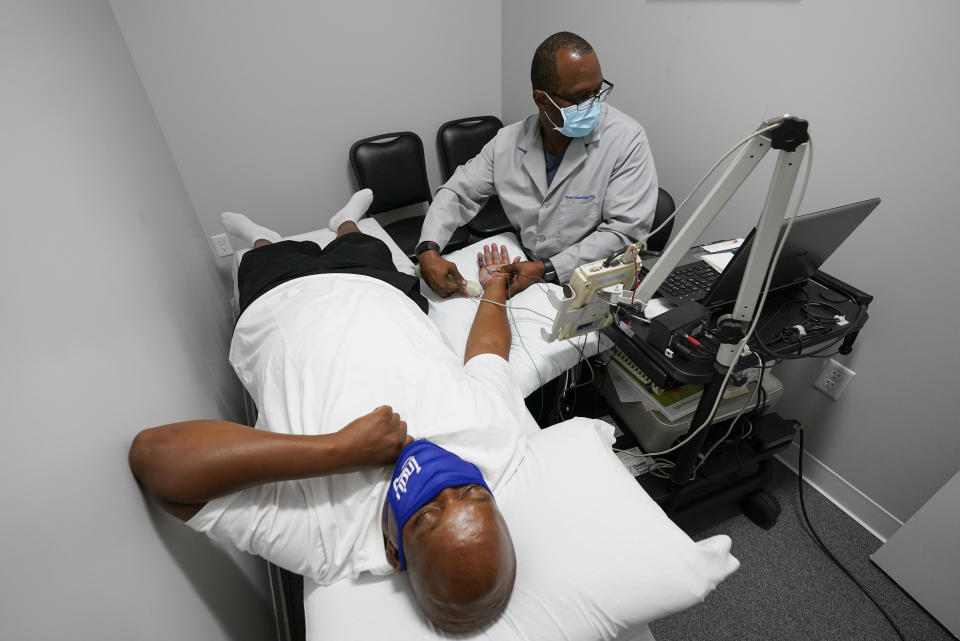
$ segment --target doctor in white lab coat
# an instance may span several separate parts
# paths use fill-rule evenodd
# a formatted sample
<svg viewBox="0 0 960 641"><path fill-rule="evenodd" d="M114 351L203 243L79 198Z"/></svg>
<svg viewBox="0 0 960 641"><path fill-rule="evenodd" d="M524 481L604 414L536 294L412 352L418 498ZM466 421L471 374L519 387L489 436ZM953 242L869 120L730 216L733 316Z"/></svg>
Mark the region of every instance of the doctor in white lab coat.
<svg viewBox="0 0 960 641"><path fill-rule="evenodd" d="M466 285L456 266L439 255L456 228L472 220L492 194L498 196L530 259L501 269L513 272L512 295L539 281L565 283L578 265L605 257L644 236L650 229L657 201L657 175L645 132L638 122L605 102L613 85L603 78L598 57L586 41L572 33L562 32L548 37L536 50L531 71L533 98L539 112L500 130L475 158L460 167L441 188L428 211L417 249L423 279L438 293L446 297Z"/></svg>

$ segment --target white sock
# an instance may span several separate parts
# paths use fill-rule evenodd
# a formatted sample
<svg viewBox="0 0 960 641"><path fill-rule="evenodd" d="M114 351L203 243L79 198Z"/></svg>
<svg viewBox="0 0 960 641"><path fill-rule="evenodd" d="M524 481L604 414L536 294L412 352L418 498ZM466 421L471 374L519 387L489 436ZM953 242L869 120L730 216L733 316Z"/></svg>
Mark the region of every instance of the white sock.
<svg viewBox="0 0 960 641"><path fill-rule="evenodd" d="M354 193L346 205L329 220L329 229L336 232L341 224L348 221L356 223L363 217L373 200L373 193L371 189L367 188Z"/></svg>
<svg viewBox="0 0 960 641"><path fill-rule="evenodd" d="M225 212L221 214L221 221L224 228L227 232L253 245L256 240L263 239L272 242L277 242L281 240L281 235L274 231L256 224L251 221L248 217L242 214L229 212Z"/></svg>

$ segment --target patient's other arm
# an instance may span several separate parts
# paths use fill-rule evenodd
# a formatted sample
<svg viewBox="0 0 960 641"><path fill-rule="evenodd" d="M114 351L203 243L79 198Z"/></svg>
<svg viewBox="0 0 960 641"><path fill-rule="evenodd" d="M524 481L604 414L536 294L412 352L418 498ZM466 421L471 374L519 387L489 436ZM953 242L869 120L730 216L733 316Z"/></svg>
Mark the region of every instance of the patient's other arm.
<svg viewBox="0 0 960 641"><path fill-rule="evenodd" d="M394 463L403 447L413 440L407 433L406 423L388 406L383 406L353 421L336 433L309 436L272 433L229 422L208 420L188 421L142 430L134 440L129 455L131 471L163 508L179 518L187 520L197 513L207 501L256 485L277 481L301 479Z"/></svg>
<svg viewBox="0 0 960 641"><path fill-rule="evenodd" d="M503 247L498 248L495 243L489 246L485 246L483 254L478 254L479 272L479 280L484 291L466 343L464 363L479 354L492 353L508 360L512 338L505 309L509 283L508 275L500 271L500 267L510 265L507 249Z"/></svg>

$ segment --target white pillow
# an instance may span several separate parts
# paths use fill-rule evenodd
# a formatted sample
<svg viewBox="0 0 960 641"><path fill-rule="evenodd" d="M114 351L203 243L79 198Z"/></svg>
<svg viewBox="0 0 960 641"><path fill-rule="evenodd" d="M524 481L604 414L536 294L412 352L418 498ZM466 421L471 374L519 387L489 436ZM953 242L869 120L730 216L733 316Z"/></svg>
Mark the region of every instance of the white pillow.
<svg viewBox="0 0 960 641"><path fill-rule="evenodd" d="M584 357L598 353L599 332L595 332L582 337L562 341L546 342L541 337L541 329L550 330L556 311L547 298L546 290L553 290L558 297L562 297L562 288L558 285L539 283L531 286L507 302L515 308L529 308L509 310L508 318L513 336L509 361L523 396L527 396L544 384L575 365L579 361L582 345ZM444 299L435 294L425 283L421 283L421 291L430 302L429 316L454 351L462 355L478 304L477 300L454 295ZM507 247L511 260L517 256L526 258L516 236L510 232L479 241L463 249L443 256L455 263L463 277L470 280L478 280L477 254L484 246L494 242ZM605 349L611 342L602 336L601 348Z"/></svg>
<svg viewBox="0 0 960 641"><path fill-rule="evenodd" d="M740 566L730 554L730 538L718 535L696 544L668 519L656 503L645 493L612 452L612 427L597 420L577 418L530 435L525 459L514 476L495 495L511 531L517 554L517 576L513 594L504 615L487 629L457 638L497 641L599 641L638 635L646 623L700 602L722 580ZM407 578L401 575L378 577L365 575L355 581L342 581L323 587L304 581L307 641L396 639L406 641L451 638L430 625L412 598Z"/></svg>

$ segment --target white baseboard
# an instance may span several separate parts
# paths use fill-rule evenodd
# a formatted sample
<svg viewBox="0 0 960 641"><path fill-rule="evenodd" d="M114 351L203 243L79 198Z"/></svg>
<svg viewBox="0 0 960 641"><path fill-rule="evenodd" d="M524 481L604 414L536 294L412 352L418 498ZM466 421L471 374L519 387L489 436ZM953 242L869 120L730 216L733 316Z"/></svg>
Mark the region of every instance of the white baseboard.
<svg viewBox="0 0 960 641"><path fill-rule="evenodd" d="M903 523L836 473L817 458L805 451L803 462L804 480L884 543ZM794 442L789 449L775 456L796 474L797 472L797 459L799 455L799 446Z"/></svg>

